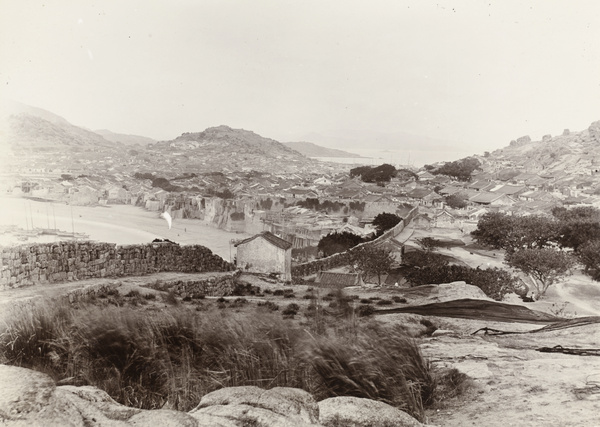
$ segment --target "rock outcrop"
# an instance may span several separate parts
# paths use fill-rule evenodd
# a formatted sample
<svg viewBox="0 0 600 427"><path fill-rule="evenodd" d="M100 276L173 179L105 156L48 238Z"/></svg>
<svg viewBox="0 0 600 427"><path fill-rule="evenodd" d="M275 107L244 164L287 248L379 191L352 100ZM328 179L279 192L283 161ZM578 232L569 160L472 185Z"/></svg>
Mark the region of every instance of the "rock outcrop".
<svg viewBox="0 0 600 427"><path fill-rule="evenodd" d="M317 403L309 393L299 389L280 387L267 390L252 386L224 388L205 395L196 408L187 413L171 410L143 410L124 406L117 403L105 392L90 386L58 386L48 375L28 369L0 364L0 424L8 426L43 426L112 427L145 426L178 427L239 427L244 426L267 427L339 426L358 427L366 426L379 427L403 426L416 427L424 425L399 409L380 402L351 397L339 397L327 399Z"/></svg>

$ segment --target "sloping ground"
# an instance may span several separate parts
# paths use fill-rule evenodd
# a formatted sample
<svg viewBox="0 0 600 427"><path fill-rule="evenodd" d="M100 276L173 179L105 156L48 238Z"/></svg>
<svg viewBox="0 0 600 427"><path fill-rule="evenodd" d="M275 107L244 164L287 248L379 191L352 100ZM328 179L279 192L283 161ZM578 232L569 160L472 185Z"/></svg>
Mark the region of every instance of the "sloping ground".
<svg viewBox="0 0 600 427"><path fill-rule="evenodd" d="M423 315L471 319L475 319L518 323L543 323L545 324L561 320L560 318L550 314L532 310L522 306L515 305L491 301L468 299L459 299L444 302L413 306L377 310L374 314L410 313Z"/></svg>
<svg viewBox="0 0 600 427"><path fill-rule="evenodd" d="M533 334L492 336L471 335L473 331L485 326L500 328L497 324L475 320L438 319L444 327L454 331L454 335L426 339L421 346L422 353L436 366L455 368L472 377L472 385L465 395L446 401L444 405L428 412L428 424L448 427L479 426L496 427L515 426L594 427L599 425L598 409L600 402L600 357L538 352L540 347L600 348L600 329L596 323L567 329L551 330L545 327ZM513 324L510 329L522 329L521 325Z"/></svg>

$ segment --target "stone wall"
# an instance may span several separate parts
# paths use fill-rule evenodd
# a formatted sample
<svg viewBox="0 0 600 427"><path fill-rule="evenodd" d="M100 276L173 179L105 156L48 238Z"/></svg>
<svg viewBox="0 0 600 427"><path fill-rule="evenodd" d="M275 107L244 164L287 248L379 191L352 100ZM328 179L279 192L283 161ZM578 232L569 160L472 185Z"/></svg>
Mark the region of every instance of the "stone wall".
<svg viewBox="0 0 600 427"><path fill-rule="evenodd" d="M211 275L198 280L182 280L150 283L147 286L153 289L162 291L173 292L178 296L182 298L188 297L195 298L206 296L227 296L231 295L235 286L235 280L239 273L235 272L230 272Z"/></svg>
<svg viewBox="0 0 600 427"><path fill-rule="evenodd" d="M381 236L374 240L366 242L349 249L348 251L335 254L328 257L319 259L306 263L292 266L292 277L302 277L311 275L323 271L349 264L353 252L364 246L375 246L379 243L397 236L412 220L418 213L418 206L411 210L407 216L394 227L386 232Z"/></svg>
<svg viewBox="0 0 600 427"><path fill-rule="evenodd" d="M181 246L167 243L155 243L143 245L118 246L114 244L93 242L60 242L47 244L32 244L0 248L0 290L43 283L53 283L102 277L134 276L166 271L185 272L210 272L229 271L235 269L232 265L213 253L208 248L198 245Z"/></svg>

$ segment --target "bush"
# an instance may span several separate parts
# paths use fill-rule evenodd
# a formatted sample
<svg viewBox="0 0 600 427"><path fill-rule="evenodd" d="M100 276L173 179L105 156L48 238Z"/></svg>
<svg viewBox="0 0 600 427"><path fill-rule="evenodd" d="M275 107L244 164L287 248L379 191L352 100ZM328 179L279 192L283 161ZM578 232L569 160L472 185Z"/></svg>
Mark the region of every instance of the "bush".
<svg viewBox="0 0 600 427"><path fill-rule="evenodd" d="M290 303L282 312L283 315L286 316L290 316L292 317L297 314L300 309L299 305L294 303Z"/></svg>
<svg viewBox="0 0 600 427"><path fill-rule="evenodd" d="M260 307L264 307L268 309L270 311L276 311L280 308L279 307L277 304L270 301L267 301L263 302L259 302L257 305Z"/></svg>
<svg viewBox="0 0 600 427"><path fill-rule="evenodd" d="M394 302L399 303L407 303L407 302L406 298L401 297L397 296L393 296L392 299Z"/></svg>
<svg viewBox="0 0 600 427"><path fill-rule="evenodd" d="M426 329L423 335L430 336L438 329L430 320L426 319L420 319L420 324L426 327Z"/></svg>
<svg viewBox="0 0 600 427"><path fill-rule="evenodd" d="M375 304L382 306L387 305L392 305L393 303L393 301L384 299L380 300Z"/></svg>
<svg viewBox="0 0 600 427"><path fill-rule="evenodd" d="M175 290L171 290L165 294L162 294L162 298L164 302L170 305L178 305L179 302L176 296Z"/></svg>
<svg viewBox="0 0 600 427"><path fill-rule="evenodd" d="M362 305L358 307L358 316L361 317L365 317L370 316L375 313L375 309L373 306L369 305Z"/></svg>

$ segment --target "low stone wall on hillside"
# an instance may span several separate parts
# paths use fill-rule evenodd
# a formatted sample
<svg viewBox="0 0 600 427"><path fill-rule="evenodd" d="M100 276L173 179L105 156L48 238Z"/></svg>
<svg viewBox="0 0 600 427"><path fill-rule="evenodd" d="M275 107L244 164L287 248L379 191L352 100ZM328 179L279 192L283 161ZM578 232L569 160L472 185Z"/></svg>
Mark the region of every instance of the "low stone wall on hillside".
<svg viewBox="0 0 600 427"><path fill-rule="evenodd" d="M134 276L162 272L218 272L234 270L233 265L214 254L208 248L198 245L188 245L182 246L166 243L155 243L143 245L118 246L110 243L84 242L60 242L47 244L34 244L0 248L0 290L43 283L53 283L102 277Z"/></svg>
<svg viewBox="0 0 600 427"><path fill-rule="evenodd" d="M199 298L205 296L227 296L231 295L235 286L236 277L240 274L237 272L231 272L212 275L198 280L181 280L150 283L147 287L157 290L171 292L182 298L188 297L193 298Z"/></svg>
<svg viewBox="0 0 600 427"><path fill-rule="evenodd" d="M376 239L368 242L363 243L352 248L347 251L335 254L328 257L319 259L309 262L292 266L292 277L302 277L311 275L319 272L349 264L352 253L362 247L369 246L375 246L379 243L397 236L412 220L418 213L418 207L414 207L407 216L394 227L386 232Z"/></svg>

